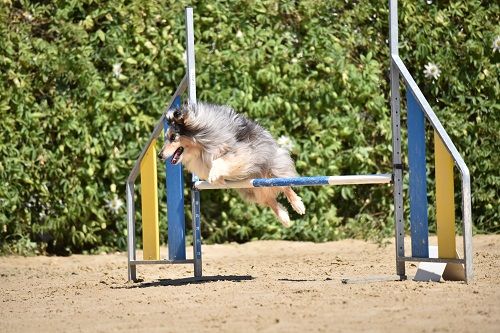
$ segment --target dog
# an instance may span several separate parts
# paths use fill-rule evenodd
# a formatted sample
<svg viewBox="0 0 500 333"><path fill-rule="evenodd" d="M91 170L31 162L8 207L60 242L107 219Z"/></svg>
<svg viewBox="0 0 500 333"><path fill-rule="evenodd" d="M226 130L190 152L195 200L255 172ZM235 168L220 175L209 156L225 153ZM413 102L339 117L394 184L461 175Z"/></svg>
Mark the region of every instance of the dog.
<svg viewBox="0 0 500 333"><path fill-rule="evenodd" d="M172 155L171 164L182 163L188 171L211 183L222 184L226 181L236 181L257 178L277 178L296 177L297 173L292 159L288 150L280 147L269 132L255 122L238 113L228 106L217 105L200 102L196 104L184 104L178 108L168 110L164 116L169 126L165 133L164 144L158 155L164 162ZM278 194L283 193L295 211L300 214L305 214L305 207L301 198L295 193L291 187L269 187L263 188L235 189L244 200L264 206L270 207L281 223L287 228L291 223L287 209L277 201Z"/></svg>

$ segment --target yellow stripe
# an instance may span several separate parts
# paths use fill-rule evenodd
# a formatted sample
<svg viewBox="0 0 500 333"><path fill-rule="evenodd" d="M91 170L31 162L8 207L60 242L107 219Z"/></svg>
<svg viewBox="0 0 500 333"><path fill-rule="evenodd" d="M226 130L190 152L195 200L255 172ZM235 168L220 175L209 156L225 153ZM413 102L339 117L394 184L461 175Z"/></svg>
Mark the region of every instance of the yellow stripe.
<svg viewBox="0 0 500 333"><path fill-rule="evenodd" d="M157 176L156 153L155 145L157 140L153 140L145 155L140 167L141 179L141 192L142 214L143 259L146 260L160 260L159 237L158 203L157 186Z"/></svg>
<svg viewBox="0 0 500 333"><path fill-rule="evenodd" d="M438 254L439 258L456 258L455 228L455 216L454 187L453 170L454 164L452 158L438 134L434 131L435 159L436 200L436 216L438 243Z"/></svg>

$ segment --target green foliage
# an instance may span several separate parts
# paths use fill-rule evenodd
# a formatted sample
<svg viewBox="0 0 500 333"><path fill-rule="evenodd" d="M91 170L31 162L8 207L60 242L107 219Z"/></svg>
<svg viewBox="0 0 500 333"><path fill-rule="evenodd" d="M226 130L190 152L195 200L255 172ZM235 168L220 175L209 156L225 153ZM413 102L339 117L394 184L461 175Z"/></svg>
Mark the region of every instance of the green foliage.
<svg viewBox="0 0 500 333"><path fill-rule="evenodd" d="M0 118L0 241L3 250L21 253L37 251L65 253L125 248L126 233L124 184L134 162L184 72L184 2L174 1L75 1L1 1L0 5ZM388 73L388 1L261 1L238 1L195 1L196 56L198 99L227 104L261 123L277 137L290 137L298 170L303 175L363 174L391 171L391 142ZM500 34L498 4L470 0L461 2L440 1L436 3L400 1L400 54L471 169L473 184L473 215L476 228L483 232L499 232L499 138L499 51L493 52L492 43ZM295 225L284 230L268 210L245 204L231 191L202 192L203 237L209 242L285 239L323 241L348 237L378 238L392 235L392 195L390 186L299 188L308 210L304 217L292 215ZM434 80L424 77L424 66L431 61L441 69L441 76ZM159 165L160 194L164 192L164 172ZM164 204L160 220L166 221Z"/></svg>

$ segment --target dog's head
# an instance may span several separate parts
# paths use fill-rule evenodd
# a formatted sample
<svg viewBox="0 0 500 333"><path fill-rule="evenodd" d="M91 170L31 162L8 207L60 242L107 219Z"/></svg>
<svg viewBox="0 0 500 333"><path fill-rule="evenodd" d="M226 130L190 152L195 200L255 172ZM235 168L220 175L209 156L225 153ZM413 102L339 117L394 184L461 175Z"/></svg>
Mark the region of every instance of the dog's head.
<svg viewBox="0 0 500 333"><path fill-rule="evenodd" d="M194 147L194 140L187 127L186 123L189 117L189 108L187 104L185 104L180 107L168 110L165 115L168 126L164 139L164 144L158 155L159 158L163 161L167 160L172 155L171 164L175 165L181 162L187 150Z"/></svg>
<svg viewBox="0 0 500 333"><path fill-rule="evenodd" d="M172 156L171 163L175 165L181 162L183 157L184 148L181 142L181 136L179 132L177 132L173 126L169 126L165 134L164 140L164 144L161 150L157 156L163 161L167 161L165 160L171 156Z"/></svg>

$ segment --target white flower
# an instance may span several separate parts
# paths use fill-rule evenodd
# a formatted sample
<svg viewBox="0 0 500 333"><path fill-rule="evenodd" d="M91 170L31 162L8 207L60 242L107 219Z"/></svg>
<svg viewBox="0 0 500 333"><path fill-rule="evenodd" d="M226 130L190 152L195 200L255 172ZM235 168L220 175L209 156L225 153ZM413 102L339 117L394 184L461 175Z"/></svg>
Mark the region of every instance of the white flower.
<svg viewBox="0 0 500 333"><path fill-rule="evenodd" d="M290 138L286 136L283 135L278 138L277 142L279 146L290 151L292 150L294 145Z"/></svg>
<svg viewBox="0 0 500 333"><path fill-rule="evenodd" d="M243 38L243 34L241 30L238 30L236 34L236 38Z"/></svg>
<svg viewBox="0 0 500 333"><path fill-rule="evenodd" d="M500 35L498 35L494 40L492 45L493 51L493 53L498 52L496 51L500 52Z"/></svg>
<svg viewBox="0 0 500 333"><path fill-rule="evenodd" d="M115 185L114 183L110 185L110 189L112 193L113 191L113 193L116 192L116 183Z"/></svg>
<svg viewBox="0 0 500 333"><path fill-rule="evenodd" d="M107 208L111 211L116 214L124 204L122 200L120 199L115 195L112 200L106 200Z"/></svg>
<svg viewBox="0 0 500 333"><path fill-rule="evenodd" d="M113 67L112 72L114 77L119 78L121 76L122 70L122 65L121 63L117 63L113 65Z"/></svg>
<svg viewBox="0 0 500 333"><path fill-rule="evenodd" d="M32 14L28 12L24 12L23 14L24 18L30 22L33 21L34 18L33 18Z"/></svg>
<svg viewBox="0 0 500 333"><path fill-rule="evenodd" d="M441 72L441 71L436 64L432 63L429 62L428 64L423 67L425 67L424 74L426 78L431 78L435 80L440 76Z"/></svg>

